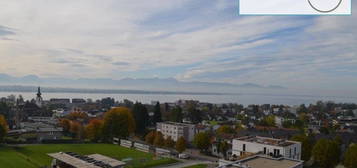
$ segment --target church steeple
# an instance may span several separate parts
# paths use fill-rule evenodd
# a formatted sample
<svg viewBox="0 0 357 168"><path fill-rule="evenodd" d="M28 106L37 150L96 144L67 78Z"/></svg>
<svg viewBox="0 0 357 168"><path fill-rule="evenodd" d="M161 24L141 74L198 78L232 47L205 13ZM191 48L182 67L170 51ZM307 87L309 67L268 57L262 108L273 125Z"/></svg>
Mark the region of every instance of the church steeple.
<svg viewBox="0 0 357 168"><path fill-rule="evenodd" d="M43 100L41 95L42 95L40 87L38 87L38 90L36 100L36 104L38 107L42 107Z"/></svg>
<svg viewBox="0 0 357 168"><path fill-rule="evenodd" d="M39 86L38 88L37 97L41 97L42 93L41 95L41 90Z"/></svg>

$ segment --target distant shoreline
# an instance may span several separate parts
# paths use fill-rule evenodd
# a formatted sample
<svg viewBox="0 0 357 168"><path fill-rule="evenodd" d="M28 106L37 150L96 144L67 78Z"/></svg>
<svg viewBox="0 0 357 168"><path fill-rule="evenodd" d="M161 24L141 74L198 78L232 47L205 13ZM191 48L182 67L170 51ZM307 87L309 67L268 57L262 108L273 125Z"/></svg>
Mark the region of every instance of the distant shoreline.
<svg viewBox="0 0 357 168"><path fill-rule="evenodd" d="M177 91L179 92L171 91L152 91L142 90L110 89L89 89L69 88L47 87L41 87L41 91L45 93L72 93L93 94L142 94L163 95L236 95L238 94L222 93L200 92L185 92ZM0 86L0 92L33 92L37 92L37 87L33 86Z"/></svg>

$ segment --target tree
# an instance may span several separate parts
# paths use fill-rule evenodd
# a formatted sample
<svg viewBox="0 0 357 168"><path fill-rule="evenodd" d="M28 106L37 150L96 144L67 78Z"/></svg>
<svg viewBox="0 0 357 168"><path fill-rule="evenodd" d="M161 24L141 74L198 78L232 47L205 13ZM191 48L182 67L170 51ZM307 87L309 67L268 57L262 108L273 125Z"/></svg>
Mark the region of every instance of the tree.
<svg viewBox="0 0 357 168"><path fill-rule="evenodd" d="M181 153L186 150L186 142L184 138L185 137L180 137L177 141L175 147L178 152Z"/></svg>
<svg viewBox="0 0 357 168"><path fill-rule="evenodd" d="M64 134L65 133L69 133L69 132L71 125L71 121L69 119L63 118L64 119L60 119L59 124L63 129Z"/></svg>
<svg viewBox="0 0 357 168"><path fill-rule="evenodd" d="M283 121L282 126L285 128L292 128L294 126L292 122L293 121L287 120L285 121Z"/></svg>
<svg viewBox="0 0 357 168"><path fill-rule="evenodd" d="M145 141L149 144L153 145L154 143L156 131L150 131L145 137Z"/></svg>
<svg viewBox="0 0 357 168"><path fill-rule="evenodd" d="M161 112L160 104L161 103L157 102L154 108L154 110L153 123L156 124L157 122L161 122L162 121L162 117Z"/></svg>
<svg viewBox="0 0 357 168"><path fill-rule="evenodd" d="M76 121L72 121L71 123L69 132L71 133L73 138L75 138L82 139L84 134L84 129L83 127L80 123Z"/></svg>
<svg viewBox="0 0 357 168"><path fill-rule="evenodd" d="M227 156L227 152L230 147L231 146L227 143L229 142L224 141L220 141L222 142L219 142L218 151L222 153L223 153L224 158L228 157Z"/></svg>
<svg viewBox="0 0 357 168"><path fill-rule="evenodd" d="M134 118L135 119L136 127L136 132L141 134L145 132L146 126L148 126L149 122L149 117L147 109L145 106L138 102L136 102L133 107L132 109Z"/></svg>
<svg viewBox="0 0 357 168"><path fill-rule="evenodd" d="M170 120L174 122L178 122L181 123L183 119L183 115L181 107L177 106L175 107L171 110Z"/></svg>
<svg viewBox="0 0 357 168"><path fill-rule="evenodd" d="M309 112L308 111L308 110L305 105L306 104L301 104L297 110L297 112L298 114L303 113Z"/></svg>
<svg viewBox="0 0 357 168"><path fill-rule="evenodd" d="M344 158L344 159L343 163L346 168L356 168L357 166L357 145L355 144L351 144L345 153Z"/></svg>
<svg viewBox="0 0 357 168"><path fill-rule="evenodd" d="M196 134L194 138L193 143L196 147L202 151L207 151L210 145L210 139L209 134L205 132L201 132L201 133Z"/></svg>
<svg viewBox="0 0 357 168"><path fill-rule="evenodd" d="M85 131L87 138L88 138L93 141L96 142L101 139L102 135L103 121L98 119L94 119L92 120L91 120L87 126L86 125Z"/></svg>
<svg viewBox="0 0 357 168"><path fill-rule="evenodd" d="M11 108L10 107L7 103L3 102L0 102L0 115L2 115L6 118L9 118L10 116L10 112Z"/></svg>
<svg viewBox="0 0 357 168"><path fill-rule="evenodd" d="M301 142L302 146L301 148L302 152L301 156L302 160L307 161L309 161L311 157L311 154L313 146L313 142L312 138L309 137L304 135L296 135L291 138L292 141L296 141Z"/></svg>
<svg viewBox="0 0 357 168"><path fill-rule="evenodd" d="M175 141L170 137L172 136L168 136L165 140L164 142L164 146L168 148L173 148L175 145Z"/></svg>
<svg viewBox="0 0 357 168"><path fill-rule="evenodd" d="M123 101L123 105L128 108L131 108L132 107L134 103L131 101L127 99L124 99Z"/></svg>
<svg viewBox="0 0 357 168"><path fill-rule="evenodd" d="M135 121L130 110L128 108L124 107L116 107L118 108L113 108L107 112L106 112L104 116L103 131L103 136L106 140L110 140L115 137L118 137L125 138L135 131Z"/></svg>
<svg viewBox="0 0 357 168"><path fill-rule="evenodd" d="M101 105L105 108L109 109L110 108L113 106L114 106L115 102L114 98L106 97L108 98L103 98L101 101Z"/></svg>
<svg viewBox="0 0 357 168"><path fill-rule="evenodd" d="M87 113L79 111L74 111L76 112L72 112L65 117L69 119L69 120L83 122L88 121L89 117L87 114Z"/></svg>
<svg viewBox="0 0 357 168"><path fill-rule="evenodd" d="M326 135L330 133L330 132L329 128L328 128L324 126L320 128L319 131L324 134L326 134Z"/></svg>
<svg viewBox="0 0 357 168"><path fill-rule="evenodd" d="M236 125L235 132L238 132L245 129L243 125L241 124L243 123L237 123Z"/></svg>
<svg viewBox="0 0 357 168"><path fill-rule="evenodd" d="M156 133L154 141L154 145L158 147L160 147L164 146L164 139L163 134L159 131L160 132L156 132Z"/></svg>
<svg viewBox="0 0 357 168"><path fill-rule="evenodd" d="M5 117L2 115L0 115L0 142L2 142L7 133L8 129L8 127Z"/></svg>
<svg viewBox="0 0 357 168"><path fill-rule="evenodd" d="M190 118L191 122L196 123L198 123L202 121L202 115L200 110L198 110L194 104L189 104L188 107L188 117Z"/></svg>
<svg viewBox="0 0 357 168"><path fill-rule="evenodd" d="M217 129L217 133L220 134L231 134L235 133L235 130L231 127L227 125L223 125L221 126Z"/></svg>
<svg viewBox="0 0 357 168"><path fill-rule="evenodd" d="M334 141L329 140L325 139L320 139L315 145L312 150L312 155L314 159L321 168L332 168L336 166L338 164L339 160L339 152L340 150L338 144Z"/></svg>
<svg viewBox="0 0 357 168"><path fill-rule="evenodd" d="M264 126L268 126L272 127L276 125L275 120L275 116L274 115L270 115L265 117L264 118L261 122L261 125Z"/></svg>

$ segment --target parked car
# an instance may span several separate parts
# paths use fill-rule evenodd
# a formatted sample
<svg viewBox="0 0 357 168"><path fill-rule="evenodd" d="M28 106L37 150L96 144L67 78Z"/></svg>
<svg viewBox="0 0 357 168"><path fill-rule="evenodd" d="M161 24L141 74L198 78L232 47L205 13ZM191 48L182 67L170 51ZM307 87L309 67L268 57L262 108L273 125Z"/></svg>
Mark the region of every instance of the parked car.
<svg viewBox="0 0 357 168"><path fill-rule="evenodd" d="M184 154L182 153L178 155L178 158L183 159L188 159L190 156L188 154Z"/></svg>

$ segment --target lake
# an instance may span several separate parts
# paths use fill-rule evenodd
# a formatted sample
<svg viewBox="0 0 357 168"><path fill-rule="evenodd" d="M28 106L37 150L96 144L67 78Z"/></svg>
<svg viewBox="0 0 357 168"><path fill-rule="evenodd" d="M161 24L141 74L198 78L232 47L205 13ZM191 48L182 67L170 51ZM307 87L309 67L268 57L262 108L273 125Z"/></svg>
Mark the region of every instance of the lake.
<svg viewBox="0 0 357 168"><path fill-rule="evenodd" d="M181 99L190 100L198 100L202 102L217 103L239 103L244 105L253 104L276 104L297 105L305 103L306 104L314 103L319 100L323 100L326 101L331 100L336 102L357 103L357 98L335 97L302 96L288 95L270 95L248 94L226 95L191 95L159 94L102 94L92 93L88 94L84 93L49 93L43 92L42 96L44 100L48 100L52 98L76 98L91 99L95 100L107 97L111 97L119 101L126 99L134 101L139 101L143 103L150 103L151 101L170 102L174 102ZM26 101L36 97L36 93L28 92L0 92L0 97L6 97L11 94L16 95L22 95Z"/></svg>

